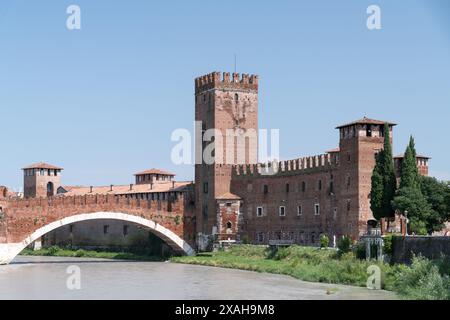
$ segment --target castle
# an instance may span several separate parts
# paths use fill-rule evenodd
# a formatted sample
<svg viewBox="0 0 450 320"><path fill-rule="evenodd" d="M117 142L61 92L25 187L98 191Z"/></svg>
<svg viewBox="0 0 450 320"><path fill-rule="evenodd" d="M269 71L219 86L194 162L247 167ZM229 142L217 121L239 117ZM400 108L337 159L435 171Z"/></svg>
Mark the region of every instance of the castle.
<svg viewBox="0 0 450 320"><path fill-rule="evenodd" d="M384 146L384 126L388 124L391 138L396 124L365 118L338 126L340 146L321 155L268 164L253 163L252 159L257 158L257 148L250 144L245 144L245 164L224 164L223 159L217 159L214 164L197 164L195 172L195 188L198 243L200 248L205 248L213 237L221 241L244 241L257 244L267 244L273 241L286 241L305 245L317 244L321 235L326 233L332 240L347 234L354 239L366 234L369 221L373 219L370 207L371 176L375 163L375 156ZM239 128L244 133L250 130L258 131L258 76L222 73L215 72L195 79L195 119L202 122L202 131L214 128L225 136L227 130ZM421 174L427 175L429 157L417 156L417 163ZM394 161L398 177L403 156L397 156ZM235 145L233 150L224 150L220 155L237 152ZM270 168L273 174L265 174Z"/></svg>
<svg viewBox="0 0 450 320"><path fill-rule="evenodd" d="M336 127L339 134L338 147L321 155L263 164L257 162L258 144L244 139L244 145L216 144L213 162L195 161L195 183L175 181L173 173L155 169L148 170L135 174L135 183L126 185L97 187L91 186L66 186L61 184L62 168L44 163L38 163L24 168L24 198L73 197L91 195L102 195L138 201L156 201L183 198L183 208L177 208L183 217L191 220L194 229L186 234L185 240L198 250L208 250L214 242L245 242L257 244L269 244L272 240L308 245L318 244L321 234L327 234L331 240L346 235L356 239L367 233L368 224L373 218L370 208L371 175L375 164L375 155L383 148L385 124L389 126L391 137L396 124L365 117ZM195 141L204 141L204 133L213 128L225 137L230 129L244 136L249 132L258 132L258 76L215 72L195 79L195 120L201 123L202 129L195 134L202 135ZM67 238L78 238L80 243L99 242L105 245L111 242L124 244L116 238L143 231L119 222L98 223L90 221L80 223L80 227L66 226L44 237L57 244ZM13 196L6 188L0 186L0 214ZM416 156L420 174L427 175L429 156ZM403 156L398 156L394 158L396 171L399 177ZM202 152L209 146L204 142L200 147ZM238 153L245 154L242 161L238 161ZM232 163L224 160L231 155ZM170 201L166 210L170 211ZM112 237L104 237L109 233Z"/></svg>

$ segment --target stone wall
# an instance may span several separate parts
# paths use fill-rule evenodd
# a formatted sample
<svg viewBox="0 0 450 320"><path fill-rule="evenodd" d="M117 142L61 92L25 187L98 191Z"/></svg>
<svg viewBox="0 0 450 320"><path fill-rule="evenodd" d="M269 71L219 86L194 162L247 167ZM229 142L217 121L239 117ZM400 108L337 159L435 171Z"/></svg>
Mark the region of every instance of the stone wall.
<svg viewBox="0 0 450 320"><path fill-rule="evenodd" d="M392 245L393 247L392 262L397 263L410 263L414 253L415 255L421 254L424 257L431 259L439 258L442 254L450 256L450 237L415 236L409 236L407 237L394 237Z"/></svg>

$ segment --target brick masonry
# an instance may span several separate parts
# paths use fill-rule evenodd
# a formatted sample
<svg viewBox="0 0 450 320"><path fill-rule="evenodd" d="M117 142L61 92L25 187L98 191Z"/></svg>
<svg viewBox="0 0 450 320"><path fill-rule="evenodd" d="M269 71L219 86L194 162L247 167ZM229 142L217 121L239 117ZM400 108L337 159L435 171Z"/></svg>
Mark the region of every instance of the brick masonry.
<svg viewBox="0 0 450 320"><path fill-rule="evenodd" d="M112 195L87 195L83 196L43 198L9 200L7 207L3 212L3 217L0 221L0 243L17 243L21 242L37 230L62 219L82 214L102 212L117 212L141 218L153 222L171 231L188 244L195 245L195 218L192 203L183 196L179 196L175 199L164 200L145 200L133 199ZM165 238L169 245L173 245L172 239ZM179 252L180 248L174 247L175 251Z"/></svg>
<svg viewBox="0 0 450 320"><path fill-rule="evenodd" d="M339 127L339 148L322 155L273 163L272 168L278 167L278 172L273 175L263 174L270 164L259 164L251 158L257 155L258 146L246 145L246 161L223 164L222 158L216 158L216 163L211 165L204 164L196 165L195 187L196 191L196 207L198 239L203 239L202 235L214 235L220 239L224 237L223 224L230 219L230 212L225 213L221 194L230 193L241 199L234 220L237 225L235 238L253 243L266 244L271 240L288 240L301 244L317 244L322 233L328 235L332 241L346 234L356 240L367 232L367 222L373 218L370 208L371 175L375 164L375 156L383 147L385 121L364 118ZM258 77L234 74L231 80L228 73L221 74L217 72L195 79L195 119L202 122L203 131L212 128L219 129L222 133L229 129L258 130ZM417 158L421 174L428 174L428 158ZM395 124L388 123L392 137ZM401 160L395 160L398 175ZM223 155L229 151L224 143Z"/></svg>

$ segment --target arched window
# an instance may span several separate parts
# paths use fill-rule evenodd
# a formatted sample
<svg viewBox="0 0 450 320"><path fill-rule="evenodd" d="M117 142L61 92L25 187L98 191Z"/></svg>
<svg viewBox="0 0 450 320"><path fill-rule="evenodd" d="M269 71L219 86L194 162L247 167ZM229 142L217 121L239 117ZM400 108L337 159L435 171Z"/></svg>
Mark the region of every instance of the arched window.
<svg viewBox="0 0 450 320"><path fill-rule="evenodd" d="M229 220L226 225L227 227L227 229L231 229L232 228L232 224Z"/></svg>
<svg viewBox="0 0 450 320"><path fill-rule="evenodd" d="M238 102L239 100L239 96L236 92L235 97L235 102Z"/></svg>

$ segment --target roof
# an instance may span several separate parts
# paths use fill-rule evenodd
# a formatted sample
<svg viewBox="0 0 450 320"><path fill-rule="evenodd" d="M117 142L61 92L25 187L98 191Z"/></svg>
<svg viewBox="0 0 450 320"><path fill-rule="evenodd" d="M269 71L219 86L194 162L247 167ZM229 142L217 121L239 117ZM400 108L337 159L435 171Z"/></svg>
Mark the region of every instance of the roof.
<svg viewBox="0 0 450 320"><path fill-rule="evenodd" d="M385 121L378 120L372 119L366 117L362 117L364 118L339 126L335 128L338 129L349 126L357 124L366 124L383 125L386 123L387 123L392 126L398 125L397 124Z"/></svg>
<svg viewBox="0 0 450 320"><path fill-rule="evenodd" d="M52 165L47 163L41 162L39 162L22 168L22 170L33 169L44 169L59 170L63 170L63 168Z"/></svg>
<svg viewBox="0 0 450 320"><path fill-rule="evenodd" d="M431 157L426 156L418 154L417 153L416 158L429 159L431 159ZM394 156L394 159L400 159L404 158L404 155L402 154L400 155Z"/></svg>
<svg viewBox="0 0 450 320"><path fill-rule="evenodd" d="M338 146L337 148L331 149L326 151L326 153L335 153L340 152L340 148Z"/></svg>
<svg viewBox="0 0 450 320"><path fill-rule="evenodd" d="M165 171L153 168L151 169L136 173L135 175L153 174L156 174L170 176L175 176L175 174Z"/></svg>
<svg viewBox="0 0 450 320"><path fill-rule="evenodd" d="M239 200L242 198L238 196L229 192L228 192L226 193L225 193L217 197L216 198L216 199L221 200Z"/></svg>
<svg viewBox="0 0 450 320"><path fill-rule="evenodd" d="M90 194L109 194L120 195L133 194L148 193L171 192L178 192L185 191L187 186L192 183L191 181L183 182L176 182L166 181L162 182L156 182L152 184L133 184L130 191L130 185L113 185L111 190L111 186L93 186L91 191L91 186L62 186L63 189L68 192L61 194L65 196L70 196Z"/></svg>

